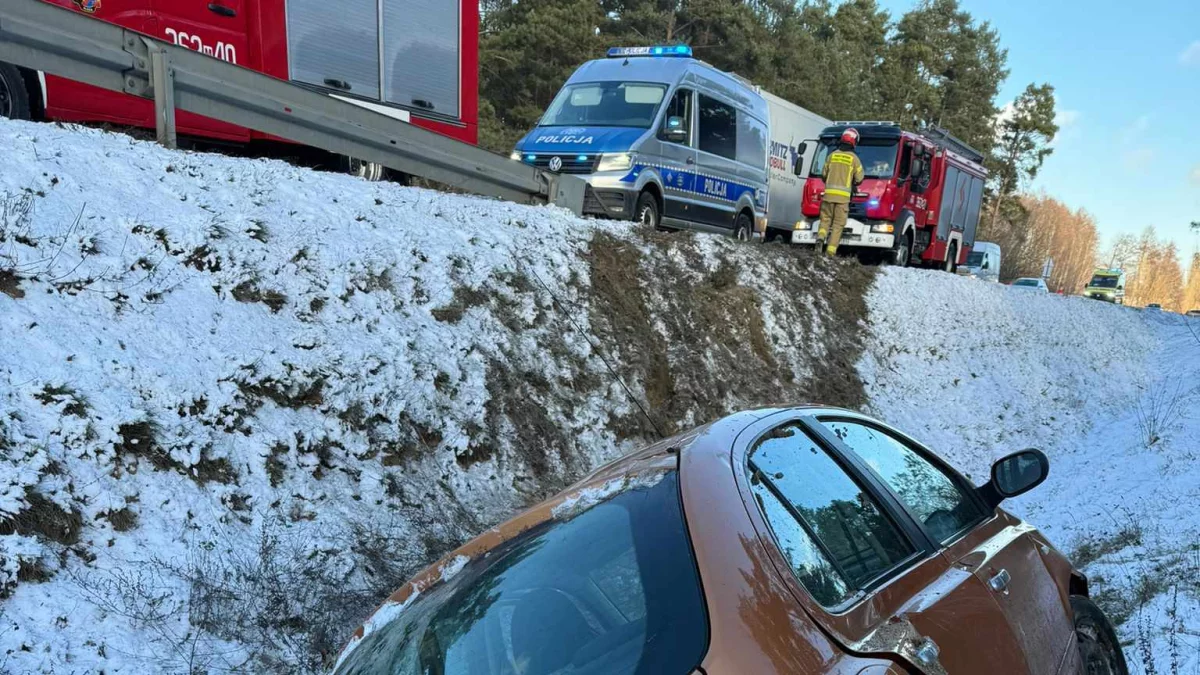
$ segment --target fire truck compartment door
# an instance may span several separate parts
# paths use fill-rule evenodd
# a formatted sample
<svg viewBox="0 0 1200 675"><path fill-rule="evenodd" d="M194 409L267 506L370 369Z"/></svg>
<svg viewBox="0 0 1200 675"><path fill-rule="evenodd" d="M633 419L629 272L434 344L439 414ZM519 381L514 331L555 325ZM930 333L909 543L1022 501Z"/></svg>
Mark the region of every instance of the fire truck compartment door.
<svg viewBox="0 0 1200 675"><path fill-rule="evenodd" d="M288 0L287 13L291 79L347 95L376 100L380 100L380 33L378 0Z"/></svg>
<svg viewBox="0 0 1200 675"><path fill-rule="evenodd" d="M159 16L158 37L178 45L230 63L253 68L260 66L249 52L245 0L215 0L211 2L199 0L178 0L170 3L158 0ZM182 110L177 113L178 130L183 133L243 142L249 140L249 130Z"/></svg>
<svg viewBox="0 0 1200 675"><path fill-rule="evenodd" d="M971 185L964 230L964 245L974 245L980 218L984 186L984 180L975 176L970 176Z"/></svg>
<svg viewBox="0 0 1200 675"><path fill-rule="evenodd" d="M945 168L941 193L941 202L937 230L937 237L939 241L947 241L952 227L952 221L955 211L955 204L958 184L962 173L958 167L951 165L947 162Z"/></svg>
<svg viewBox="0 0 1200 675"><path fill-rule="evenodd" d="M460 113L460 72L461 4L455 0L382 0L384 92L385 101L417 111L457 119Z"/></svg>

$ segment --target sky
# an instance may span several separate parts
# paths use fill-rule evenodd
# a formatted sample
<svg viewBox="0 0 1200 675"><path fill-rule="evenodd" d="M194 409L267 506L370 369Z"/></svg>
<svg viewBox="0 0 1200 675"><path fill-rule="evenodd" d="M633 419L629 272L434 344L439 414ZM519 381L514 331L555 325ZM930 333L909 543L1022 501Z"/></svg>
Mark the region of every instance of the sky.
<svg viewBox="0 0 1200 675"><path fill-rule="evenodd" d="M1177 243L1183 256L1191 253L1200 243L1187 227L1192 220L1200 221L1200 2L1151 0L1134 3L1103 0L960 0L960 5L979 21L991 21L1008 53L1010 74L996 103L1001 107L1015 98L1031 81L1055 85L1061 130L1052 154L1031 186L1075 208L1084 208L1096 218L1104 247L1121 233L1138 233L1150 224ZM914 0L880 0L895 17L914 6Z"/></svg>

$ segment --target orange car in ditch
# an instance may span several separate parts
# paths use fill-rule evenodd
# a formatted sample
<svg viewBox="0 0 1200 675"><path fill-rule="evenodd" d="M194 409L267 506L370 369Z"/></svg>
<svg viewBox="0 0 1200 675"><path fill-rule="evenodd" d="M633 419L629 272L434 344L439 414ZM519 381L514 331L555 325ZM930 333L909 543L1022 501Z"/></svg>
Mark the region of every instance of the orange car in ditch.
<svg viewBox="0 0 1200 675"><path fill-rule="evenodd" d="M400 589L359 629L338 660L337 675L817 675L1126 675L1126 664L1111 624L1088 598L1087 579L1036 530L998 507L1003 500L1037 487L1050 470L1045 455L1032 449L996 462L990 482L978 488L906 435L876 420L841 409L802 407L762 409L740 413L653 446L601 468L576 486L471 541Z"/></svg>

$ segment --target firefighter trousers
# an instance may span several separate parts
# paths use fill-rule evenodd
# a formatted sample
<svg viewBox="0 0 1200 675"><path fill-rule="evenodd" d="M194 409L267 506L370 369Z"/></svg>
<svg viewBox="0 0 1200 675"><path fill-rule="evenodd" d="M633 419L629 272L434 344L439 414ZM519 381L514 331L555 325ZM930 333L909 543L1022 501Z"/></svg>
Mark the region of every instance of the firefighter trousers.
<svg viewBox="0 0 1200 675"><path fill-rule="evenodd" d="M818 233L818 240L826 242L825 254L835 255L837 251L843 231L847 221L849 207L849 203L833 203L829 201L822 201L820 216L820 223Z"/></svg>

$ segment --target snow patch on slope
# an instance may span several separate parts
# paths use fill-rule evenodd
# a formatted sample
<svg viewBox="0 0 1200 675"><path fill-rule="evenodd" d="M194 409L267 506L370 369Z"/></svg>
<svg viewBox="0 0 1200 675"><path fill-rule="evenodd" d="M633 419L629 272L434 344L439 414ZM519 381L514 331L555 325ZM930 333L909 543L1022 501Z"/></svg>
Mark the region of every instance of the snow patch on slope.
<svg viewBox="0 0 1200 675"><path fill-rule="evenodd" d="M1200 541L1200 475L1194 469L1200 445L1200 322L1169 314L1151 314L1079 298L1048 295L939 273L911 270L889 270L879 276L869 296L871 339L860 365L872 412L900 426L981 483L987 480L992 461L1027 446L1043 449L1052 461L1050 479L1036 490L1005 505L1041 529L1089 575L1093 594L1116 620L1134 673L1191 672L1200 666L1200 651L1192 638L1200 629L1200 571L1195 542ZM1151 418L1160 417L1158 440L1151 444L1145 428ZM1176 415L1166 420L1166 402L1176 402ZM1168 669L1173 660L1181 664L1178 672Z"/></svg>

